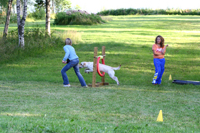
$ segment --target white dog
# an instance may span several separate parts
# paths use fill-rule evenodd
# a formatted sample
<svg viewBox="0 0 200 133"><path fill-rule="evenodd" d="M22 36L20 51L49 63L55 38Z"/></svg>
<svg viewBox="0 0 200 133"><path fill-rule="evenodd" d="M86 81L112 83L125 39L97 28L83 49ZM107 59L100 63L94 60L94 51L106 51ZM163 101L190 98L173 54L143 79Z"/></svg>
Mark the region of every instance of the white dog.
<svg viewBox="0 0 200 133"><path fill-rule="evenodd" d="M117 67L112 67L102 64L99 63L99 68L101 72L103 72L108 73L108 74L112 79L116 81L119 86L119 82L118 79L115 75L114 69L115 70L119 70L121 66L121 65ZM85 69L85 73L93 72L93 62L81 62L81 65L80 63L79 68L86 68L88 69Z"/></svg>

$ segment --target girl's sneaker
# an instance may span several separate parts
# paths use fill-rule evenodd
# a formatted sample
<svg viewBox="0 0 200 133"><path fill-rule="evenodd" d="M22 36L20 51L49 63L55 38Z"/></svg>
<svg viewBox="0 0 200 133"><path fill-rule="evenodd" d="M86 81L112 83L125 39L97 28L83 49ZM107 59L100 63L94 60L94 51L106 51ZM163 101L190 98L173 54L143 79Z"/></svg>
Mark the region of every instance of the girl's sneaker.
<svg viewBox="0 0 200 133"><path fill-rule="evenodd" d="M153 78L152 84L156 84L156 80L154 79Z"/></svg>

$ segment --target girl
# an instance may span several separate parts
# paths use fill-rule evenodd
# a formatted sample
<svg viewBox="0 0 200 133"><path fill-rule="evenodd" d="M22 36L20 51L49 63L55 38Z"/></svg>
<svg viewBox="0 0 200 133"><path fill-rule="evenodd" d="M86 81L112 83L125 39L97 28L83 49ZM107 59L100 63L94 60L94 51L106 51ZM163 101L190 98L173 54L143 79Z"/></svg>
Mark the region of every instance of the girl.
<svg viewBox="0 0 200 133"><path fill-rule="evenodd" d="M81 74L79 70L79 59L77 55L76 54L75 50L72 46L72 42L70 38L67 38L65 41L65 46L63 48L65 52L65 55L62 61L62 63L66 64L67 63L67 65L65 65L61 71L62 77L64 82L63 83L64 87L70 87L69 81L67 76L66 71L70 69L72 67L73 67L76 74L80 82L82 87L87 87L87 86L84 79Z"/></svg>
<svg viewBox="0 0 200 133"><path fill-rule="evenodd" d="M164 38L162 36L158 35L155 40L155 43L152 47L153 53L154 60L153 58L155 68L155 72L154 77L152 83L152 84L157 85L157 84L161 84L161 79L165 69L164 67L165 65L165 60L164 56L166 51L166 47L168 46L168 43L165 47L164 44Z"/></svg>

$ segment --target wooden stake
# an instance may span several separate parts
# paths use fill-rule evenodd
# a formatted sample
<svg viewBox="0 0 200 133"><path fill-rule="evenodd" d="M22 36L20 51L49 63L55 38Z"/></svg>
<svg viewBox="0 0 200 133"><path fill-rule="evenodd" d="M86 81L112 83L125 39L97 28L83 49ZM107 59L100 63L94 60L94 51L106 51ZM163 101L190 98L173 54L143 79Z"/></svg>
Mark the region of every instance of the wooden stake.
<svg viewBox="0 0 200 133"><path fill-rule="evenodd" d="M105 62L105 46L102 46L102 55ZM102 78L102 82L104 85L105 81L105 74Z"/></svg>
<svg viewBox="0 0 200 133"><path fill-rule="evenodd" d="M97 70L96 66L97 60L96 56L97 56L98 47L94 47L94 53L93 66L93 74L92 83L92 87L97 87L95 86L96 80L96 72Z"/></svg>

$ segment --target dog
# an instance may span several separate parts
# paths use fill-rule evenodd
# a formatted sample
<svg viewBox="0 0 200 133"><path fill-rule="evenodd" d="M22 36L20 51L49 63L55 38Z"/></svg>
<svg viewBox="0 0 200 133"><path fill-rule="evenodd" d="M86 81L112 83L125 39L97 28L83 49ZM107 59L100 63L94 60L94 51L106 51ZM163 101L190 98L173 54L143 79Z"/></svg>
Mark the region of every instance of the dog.
<svg viewBox="0 0 200 133"><path fill-rule="evenodd" d="M112 67L107 65L101 64L99 62L99 68L101 72L103 72L108 73L108 74L111 78L117 82L117 85L119 85L119 83L118 79L115 75L115 71L113 70L119 70L121 66L120 64L118 67ZM93 62L81 62L81 65L80 63L79 68L86 68L85 71L85 73L93 72Z"/></svg>

